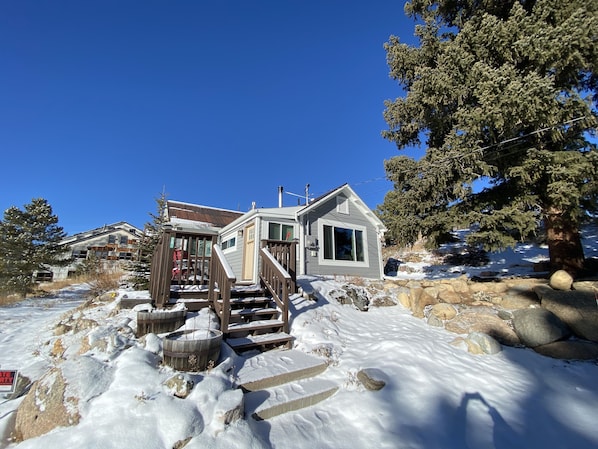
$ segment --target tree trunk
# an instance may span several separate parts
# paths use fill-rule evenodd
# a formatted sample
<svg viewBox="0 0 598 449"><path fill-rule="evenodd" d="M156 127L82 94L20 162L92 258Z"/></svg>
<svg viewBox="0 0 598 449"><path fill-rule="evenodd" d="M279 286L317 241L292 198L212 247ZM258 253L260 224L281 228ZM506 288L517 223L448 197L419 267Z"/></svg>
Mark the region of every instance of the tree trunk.
<svg viewBox="0 0 598 449"><path fill-rule="evenodd" d="M549 249L549 254L551 267L556 270L561 269L565 270L575 277L584 267L584 255L580 232L575 224L563 217L562 213L553 211L547 214L545 222L545 227L547 235L547 242Z"/></svg>

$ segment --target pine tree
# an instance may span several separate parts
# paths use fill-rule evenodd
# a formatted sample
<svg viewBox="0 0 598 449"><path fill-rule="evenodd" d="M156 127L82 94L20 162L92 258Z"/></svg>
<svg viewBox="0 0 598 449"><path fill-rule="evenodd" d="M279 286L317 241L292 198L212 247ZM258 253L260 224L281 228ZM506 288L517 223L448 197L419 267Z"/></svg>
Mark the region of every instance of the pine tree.
<svg viewBox="0 0 598 449"><path fill-rule="evenodd" d="M167 219L165 212L167 204L167 198L163 192L156 200L156 213L149 213L152 220L144 225L144 235L139 239L136 251L137 255L137 259L130 265L129 269L132 273L131 279L136 289L143 290L148 288L152 258L157 245L163 230L163 226Z"/></svg>
<svg viewBox="0 0 598 449"><path fill-rule="evenodd" d="M469 244L480 244L490 250L502 249L536 236L543 227L553 267L576 272L583 267L584 257L579 230L584 219L596 212L598 187L598 150L592 141L598 122L598 77L595 72L598 61L598 3L578 0L491 0L484 2L469 0L413 0L405 6L406 14L415 19L419 46L408 46L392 36L385 46L391 75L405 92L404 96L385 103L384 117L389 127L382 135L400 149L423 144L426 148L425 156L418 160L405 156L398 156L384 162L387 176L395 185L379 208L380 215L394 239L403 244L413 243L421 233L435 245L455 226L472 226L475 230L469 237Z"/></svg>
<svg viewBox="0 0 598 449"><path fill-rule="evenodd" d="M14 206L7 209L4 213L4 218L0 223L0 291L5 294L19 294L24 296L33 290L34 281L33 276L36 271L47 270L51 266L61 266L66 264L70 261L64 258L65 248L59 244L66 235L62 227L58 226L58 217L53 214L51 207L45 199L33 199L30 204L24 205L24 211Z"/></svg>

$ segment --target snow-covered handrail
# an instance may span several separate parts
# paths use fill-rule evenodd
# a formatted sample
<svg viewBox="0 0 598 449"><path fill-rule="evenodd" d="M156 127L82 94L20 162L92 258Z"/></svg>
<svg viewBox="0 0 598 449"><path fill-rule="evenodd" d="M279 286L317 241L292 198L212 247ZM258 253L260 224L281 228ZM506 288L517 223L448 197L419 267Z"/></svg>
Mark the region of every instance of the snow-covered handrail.
<svg viewBox="0 0 598 449"><path fill-rule="evenodd" d="M230 306L231 290L236 282L236 278L232 269L226 259L219 245L215 243L212 248L212 252L209 289L209 300L220 319L221 325L221 331L226 334L228 331L228 327L230 315Z"/></svg>
<svg viewBox="0 0 598 449"><path fill-rule="evenodd" d="M272 295L273 298L281 310L281 317L284 323L283 332L288 333L289 329L288 320L289 298L289 292L292 281L292 277L276 259L267 248L261 248L260 253L261 258L260 275L260 279Z"/></svg>

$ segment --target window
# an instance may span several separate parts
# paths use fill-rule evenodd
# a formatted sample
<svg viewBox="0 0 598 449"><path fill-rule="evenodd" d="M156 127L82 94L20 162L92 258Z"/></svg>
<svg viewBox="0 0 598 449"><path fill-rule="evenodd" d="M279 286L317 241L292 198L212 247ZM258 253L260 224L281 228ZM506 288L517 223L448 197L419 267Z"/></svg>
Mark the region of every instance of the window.
<svg viewBox="0 0 598 449"><path fill-rule="evenodd" d="M116 235L109 235L108 238L108 243L111 244L115 244L116 242Z"/></svg>
<svg viewBox="0 0 598 449"><path fill-rule="evenodd" d="M49 271L40 271L35 273L35 281L40 282L51 282L53 278L53 272Z"/></svg>
<svg viewBox="0 0 598 449"><path fill-rule="evenodd" d="M105 250L96 250L95 252L95 256L99 259L108 259L109 251Z"/></svg>
<svg viewBox="0 0 598 449"><path fill-rule="evenodd" d="M293 240L294 236L294 229L293 225L284 224L278 223L269 223L268 232L268 240L282 240L289 241Z"/></svg>
<svg viewBox="0 0 598 449"><path fill-rule="evenodd" d="M325 264L348 265L367 265L368 262L366 250L367 246L365 228L358 226L349 227L345 224L330 222L323 219L320 228L320 234L322 238L323 245L320 254L320 263Z"/></svg>
<svg viewBox="0 0 598 449"><path fill-rule="evenodd" d="M87 257L87 250L73 250L72 256L76 259L86 259Z"/></svg>
<svg viewBox="0 0 598 449"><path fill-rule="evenodd" d="M120 245L128 245L128 237L126 236L120 236Z"/></svg>
<svg viewBox="0 0 598 449"><path fill-rule="evenodd" d="M229 239L222 241L221 246L222 250L231 249L235 247L236 247L236 237L232 236L234 237L227 238Z"/></svg>
<svg viewBox="0 0 598 449"><path fill-rule="evenodd" d="M132 260L132 253L130 252L119 252L119 259L122 260Z"/></svg>

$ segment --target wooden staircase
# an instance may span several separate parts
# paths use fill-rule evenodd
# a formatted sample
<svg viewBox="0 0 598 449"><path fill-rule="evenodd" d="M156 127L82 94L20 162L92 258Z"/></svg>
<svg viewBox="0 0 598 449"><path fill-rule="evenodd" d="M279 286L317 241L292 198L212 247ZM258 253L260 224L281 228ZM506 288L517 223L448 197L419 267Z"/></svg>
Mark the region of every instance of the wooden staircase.
<svg viewBox="0 0 598 449"><path fill-rule="evenodd" d="M284 345L290 348L289 322L288 318L289 296L296 288L295 280L290 273L296 274L295 242L264 240L259 253L259 286L238 286L234 273L217 242L217 236L201 232L166 229L161 237L152 260L150 283L150 295L157 308L170 307L182 303L188 311L197 311L206 307L212 308L218 316L225 340L236 352L255 348L263 350Z"/></svg>
<svg viewBox="0 0 598 449"><path fill-rule="evenodd" d="M228 328L223 331L226 343L237 352L257 348L262 350L289 344L293 338L285 330L285 322L282 318L282 312L271 296L266 296L264 289L258 286L246 287L234 287L231 291L231 298L229 302ZM223 300L217 300L216 309L222 323L227 319L222 319L222 315L226 313L223 306Z"/></svg>
<svg viewBox="0 0 598 449"><path fill-rule="evenodd" d="M266 248L261 248L260 281L263 286L236 286L236 279L219 246L214 244L210 277L209 300L219 319L226 343L237 352L253 349L265 350L283 346L289 347L293 338L289 335L288 306L291 285L291 277Z"/></svg>

